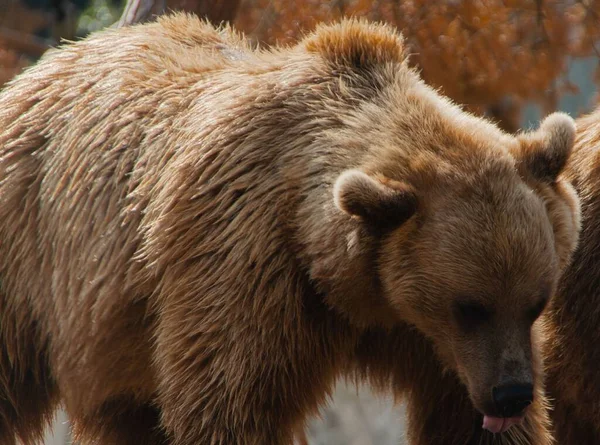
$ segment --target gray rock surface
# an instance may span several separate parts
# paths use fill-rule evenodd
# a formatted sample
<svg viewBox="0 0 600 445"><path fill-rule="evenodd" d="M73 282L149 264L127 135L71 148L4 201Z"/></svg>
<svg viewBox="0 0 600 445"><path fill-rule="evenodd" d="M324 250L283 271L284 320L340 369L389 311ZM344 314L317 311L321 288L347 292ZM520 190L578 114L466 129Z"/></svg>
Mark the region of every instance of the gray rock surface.
<svg viewBox="0 0 600 445"><path fill-rule="evenodd" d="M385 397L375 395L366 387L357 388L340 383L335 390L332 403L322 409L320 418L311 419L307 432L310 445L400 445L405 443L404 437L405 429L405 415L403 406L394 404L391 396Z"/></svg>

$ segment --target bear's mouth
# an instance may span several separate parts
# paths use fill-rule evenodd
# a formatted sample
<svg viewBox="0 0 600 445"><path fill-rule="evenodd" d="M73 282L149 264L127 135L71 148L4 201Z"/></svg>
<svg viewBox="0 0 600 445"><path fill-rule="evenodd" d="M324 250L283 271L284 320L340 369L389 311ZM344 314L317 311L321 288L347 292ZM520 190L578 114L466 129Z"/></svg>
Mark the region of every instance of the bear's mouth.
<svg viewBox="0 0 600 445"><path fill-rule="evenodd" d="M484 415L482 428L487 430L493 433L502 433L510 429L513 425L517 425L522 423L524 416L510 417L506 418L502 417L496 417Z"/></svg>

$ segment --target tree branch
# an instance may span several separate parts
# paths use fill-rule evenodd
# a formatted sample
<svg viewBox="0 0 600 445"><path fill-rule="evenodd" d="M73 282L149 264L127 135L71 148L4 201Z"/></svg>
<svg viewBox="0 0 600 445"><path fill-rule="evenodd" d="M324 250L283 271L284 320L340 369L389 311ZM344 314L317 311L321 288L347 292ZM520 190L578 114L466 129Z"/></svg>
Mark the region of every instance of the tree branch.
<svg viewBox="0 0 600 445"><path fill-rule="evenodd" d="M222 22L233 22L237 14L240 4L240 0L133 0L128 0L123 13L119 21L112 26L117 27L121 27L144 22L150 19L151 15L159 15L165 12L167 7L172 10L183 10L194 13L201 17L206 19L215 24L219 24Z"/></svg>
<svg viewBox="0 0 600 445"><path fill-rule="evenodd" d="M151 15L159 15L163 13L166 5L164 0L128 0L124 10L119 21L112 26L122 27L144 22L150 19Z"/></svg>

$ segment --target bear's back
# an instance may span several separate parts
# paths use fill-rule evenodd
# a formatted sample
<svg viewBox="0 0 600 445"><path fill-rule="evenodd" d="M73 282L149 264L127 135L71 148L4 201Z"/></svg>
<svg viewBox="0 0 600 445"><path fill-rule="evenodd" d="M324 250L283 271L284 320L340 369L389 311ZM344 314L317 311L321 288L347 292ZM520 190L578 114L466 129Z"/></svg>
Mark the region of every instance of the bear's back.
<svg viewBox="0 0 600 445"><path fill-rule="evenodd" d="M252 80L258 72L270 73L245 42L228 29L217 30L196 18L180 14L159 19L157 23L99 33L85 40L47 53L42 60L11 82L0 94L0 283L12 313L3 314L35 325L43 343L52 337L51 355L60 362L64 381L77 380L98 398L128 390L135 381L135 392L146 393L153 377L148 373L150 344L148 296L155 290L155 275L143 243L159 238L167 243L178 243L178 234L190 231L190 224L198 223L200 234L214 238L203 243L197 231L189 235L204 252L222 235L218 219L231 220L227 213L243 212L237 199L241 189L227 174L237 175L239 184L259 183L259 178L242 175L248 168L234 168L248 153L232 158L235 150L227 144L243 140L244 128L231 120L231 107L241 123L253 120L242 110L255 106L251 98L264 93ZM190 205L190 213L169 223L179 224L175 230L164 225L161 216L179 202ZM184 239L184 245L172 246L175 258L166 254L166 263L197 254ZM111 369L121 369L118 379L108 382L99 376L112 374ZM114 357L111 363L95 362L88 357ZM193 190L194 180L208 184L205 190ZM230 194L219 188L226 181L232 184ZM271 188L265 181L255 193ZM197 221L199 211L206 216L202 223ZM208 182L222 178L212 189ZM186 200L199 192L200 199ZM152 253L163 254L159 245Z"/></svg>
<svg viewBox="0 0 600 445"><path fill-rule="evenodd" d="M297 61L282 69L291 60L283 53L254 51L230 29L216 29L194 17L176 13L150 24L100 32L84 40L47 53L42 60L11 82L0 94L0 273L3 287L32 301L33 312L73 336L92 325L91 318L122 304L123 295L130 301L151 292L154 277L160 274L161 266L199 256L223 247L224 237L232 244L257 228L277 227L276 215L285 211L270 204L281 200L283 179L272 179L277 156L296 145L305 147L307 135L292 138L290 128L305 120L311 109L294 96L308 97L303 88L322 91L306 80L311 68ZM60 310L68 307L72 313L89 314L90 322L60 319ZM278 246L264 238L251 249L264 255L264 244ZM265 237L277 237L280 229L268 231Z"/></svg>

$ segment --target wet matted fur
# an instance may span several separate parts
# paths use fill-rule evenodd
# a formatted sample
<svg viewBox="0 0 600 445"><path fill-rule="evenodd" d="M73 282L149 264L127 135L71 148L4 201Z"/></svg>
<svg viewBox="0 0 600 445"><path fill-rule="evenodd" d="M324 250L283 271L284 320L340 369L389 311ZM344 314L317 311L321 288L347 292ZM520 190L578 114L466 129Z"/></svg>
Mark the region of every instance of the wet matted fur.
<svg viewBox="0 0 600 445"><path fill-rule="evenodd" d="M97 33L84 40L47 53L41 61L11 82L0 96L0 443L10 445L18 438L29 444L39 439L53 409L61 402L73 423L75 439L85 444L285 444L327 397L337 377L363 378L408 400L410 442L423 445L479 443L493 436L482 432L480 410L494 414L489 395L492 385L520 379L538 384L538 365L529 330L577 242L578 206L569 184L558 176L571 152L574 122L560 113L546 119L539 131L513 138L486 121L469 115L425 85L407 65L400 36L390 27L351 20L319 28L294 47L256 51L229 28L218 29L187 15L171 15L149 24ZM530 443L548 444L542 397L537 396L523 426L503 435L502 443L522 443L511 436L524 435ZM466 322L456 314L458 303L483 305L490 318Z"/></svg>

